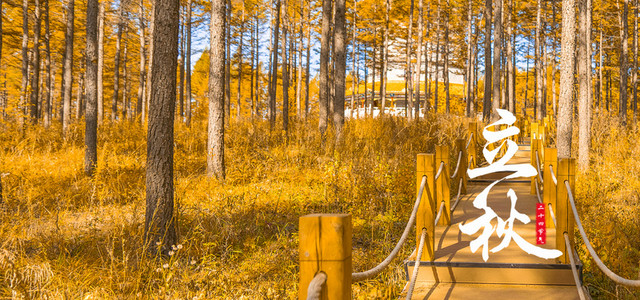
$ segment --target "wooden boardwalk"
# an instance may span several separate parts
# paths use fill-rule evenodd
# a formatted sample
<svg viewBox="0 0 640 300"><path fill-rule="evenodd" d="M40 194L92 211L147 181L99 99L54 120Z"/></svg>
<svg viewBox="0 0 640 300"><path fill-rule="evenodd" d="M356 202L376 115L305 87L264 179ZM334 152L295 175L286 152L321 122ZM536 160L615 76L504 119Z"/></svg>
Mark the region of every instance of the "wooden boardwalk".
<svg viewBox="0 0 640 300"><path fill-rule="evenodd" d="M470 180L467 191L452 215L450 226L437 226L435 233L435 246L434 261L420 261L418 277L412 299L579 299L577 290L569 264L561 264L555 259L543 259L526 253L512 240L509 246L496 253L489 252L489 259L485 262L482 257L482 246L473 254L468 244L480 235L482 230L472 236L461 233L458 225L467 223L483 215L484 211L474 207L472 203L475 198L483 189L497 178L502 178L505 174L492 174L477 181ZM555 228L547 228L547 245L535 245L536 236L535 215L537 196L531 193L531 187L527 177L508 182L501 182L492 189L488 198L488 205L504 220L509 219L511 202L507 196L507 191L512 188L517 196L516 210L529 216L531 220L527 225L517 220L513 223L515 232L531 244L549 249L555 249ZM530 151L528 146L520 146L516 156L510 160L510 164L530 162ZM404 262L408 281L415 265L415 254ZM498 245L502 240L495 231L489 240L489 250ZM497 220L493 219L492 225L497 226Z"/></svg>

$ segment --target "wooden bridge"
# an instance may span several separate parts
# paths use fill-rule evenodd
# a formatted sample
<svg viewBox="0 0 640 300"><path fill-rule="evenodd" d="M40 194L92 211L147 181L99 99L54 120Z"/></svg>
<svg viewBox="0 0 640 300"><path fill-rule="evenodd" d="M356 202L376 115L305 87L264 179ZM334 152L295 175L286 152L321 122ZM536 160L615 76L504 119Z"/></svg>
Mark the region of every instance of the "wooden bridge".
<svg viewBox="0 0 640 300"><path fill-rule="evenodd" d="M476 123L470 123L467 138L456 140L453 153L448 146L437 146L434 154L418 154L416 173L416 200L407 225L395 248L384 261L372 269L362 272L352 272L351 253L351 219L349 215L314 214L300 217L300 299L351 299L351 283L374 277L393 261L415 225L415 250L404 262L407 281L402 297L409 299L590 299L589 294L582 285L582 265L574 249L573 229L577 226L591 255L603 272L619 284L638 287L640 281L621 278L604 266L591 246L581 226L572 193L575 181L575 159L557 159L556 149L548 147L548 133L554 130L553 122L547 118L541 123L518 122L515 126L524 130L508 139L518 143L518 151L510 158L506 156L508 145L503 143L494 162L504 155L509 164L529 164L538 172L535 176L503 180L490 189L486 205L495 215L484 229L468 235L462 232L460 227L486 215L487 210L474 207L474 200L488 185L515 173L507 171L495 172L469 179L467 169L483 168L490 164L480 159L480 132ZM545 259L528 253L513 239L516 235L534 247L560 250L559 257ZM489 232L488 242L471 251L471 242ZM504 244L505 239L510 239L510 243L498 252L487 252L486 261L481 252ZM537 244L538 238L542 237L541 227L547 243ZM516 194L517 202L507 196L510 189ZM497 131L507 129L505 124L492 129ZM495 143L487 145L486 150L494 150ZM513 213L523 214L514 220ZM545 216L539 215L541 208Z"/></svg>

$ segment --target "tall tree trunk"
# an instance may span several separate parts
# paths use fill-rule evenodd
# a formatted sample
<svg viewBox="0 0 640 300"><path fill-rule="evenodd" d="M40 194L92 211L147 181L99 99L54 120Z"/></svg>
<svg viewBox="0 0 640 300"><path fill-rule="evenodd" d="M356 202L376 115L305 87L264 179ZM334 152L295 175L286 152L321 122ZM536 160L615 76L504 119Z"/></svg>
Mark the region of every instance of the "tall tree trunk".
<svg viewBox="0 0 640 300"><path fill-rule="evenodd" d="M72 75L73 69L73 50L74 28L74 0L70 0L67 2L66 15L65 48L63 63L62 94L63 101L62 120L63 134L66 134L70 122L71 112ZM23 59L26 59L26 40L23 40ZM23 85L26 80L25 74L23 74ZM24 63L22 67L26 70Z"/></svg>
<svg viewBox="0 0 640 300"><path fill-rule="evenodd" d="M112 110L111 119L114 121L118 119L118 102L120 89L119 84L120 75L119 70L120 66L121 46L122 35L123 25L123 5L121 2L118 9L117 24L116 49L114 63L114 86L112 106Z"/></svg>
<svg viewBox="0 0 640 300"><path fill-rule="evenodd" d="M184 121L184 96L185 88L184 84L185 78L184 71L185 73L185 50L186 38L185 40L186 32L186 21L184 16L180 13L180 18L182 21L182 25L180 31L180 35L179 42L180 46L179 53L180 58L178 62L179 63L178 70L179 74L178 78L179 82L178 100L179 106L179 111L180 121Z"/></svg>
<svg viewBox="0 0 640 300"><path fill-rule="evenodd" d="M174 147L173 149L174 135L173 129L175 110L179 20L179 8L180 2L176 0L155 0L154 43L161 46L154 48L151 77L152 92L149 107L149 119L147 145L146 184L145 243L150 253L168 255L172 245L177 244L176 221L173 210L174 204L173 163ZM218 58L223 56L212 56Z"/></svg>
<svg viewBox="0 0 640 300"><path fill-rule="evenodd" d="M514 0L509 0L509 6L507 16L507 21L508 25L507 32L507 47L506 51L507 63L507 70L508 102L509 100L508 106L510 111L515 115L516 111L515 89L514 91L515 83L515 68L513 48L514 41L513 34L513 12Z"/></svg>
<svg viewBox="0 0 640 300"><path fill-rule="evenodd" d="M33 124L37 124L38 120L38 115L40 99L40 51L41 17L41 13L40 0L35 0L35 14L34 33L33 56L33 70L31 80L31 88L30 119Z"/></svg>
<svg viewBox="0 0 640 300"><path fill-rule="evenodd" d="M528 87L529 77L529 63L530 47L531 43L527 43L526 64L525 80L524 93L523 114L523 119L527 119L527 115L528 97L529 85Z"/></svg>
<svg viewBox="0 0 640 300"><path fill-rule="evenodd" d="M439 84L440 74L439 76L440 57L441 51L440 53L441 46L440 42L441 20L441 6L439 1L438 3L436 21L436 52L435 71L434 78L435 76L434 99L434 112L438 113L439 95Z"/></svg>
<svg viewBox="0 0 640 300"><path fill-rule="evenodd" d="M633 79L632 77L633 85L633 118L632 118L634 126L636 125L637 121L637 113L638 79L638 0L634 0L634 15L633 19L634 19L633 42L634 56Z"/></svg>
<svg viewBox="0 0 640 300"><path fill-rule="evenodd" d="M242 10L239 37L239 44L237 52L238 58L238 70L237 91L236 100L237 104L236 109L236 119L240 121L241 113L241 99L242 97L241 92L243 72L242 73L243 61L243 47L244 41L245 19L245 3L243 0L243 5Z"/></svg>
<svg viewBox="0 0 640 300"><path fill-rule="evenodd" d="M154 50L155 46L154 42L155 32L155 24L156 26L155 18L156 14L155 9L152 9L150 23L150 32L148 38L148 51L149 57L147 61L147 69L148 75L146 78L146 94L143 107L142 120L144 124L146 114L150 113L149 112L150 106L150 100L152 92L151 77L152 72L153 74L153 68ZM151 0L153 7L156 0Z"/></svg>
<svg viewBox="0 0 640 300"><path fill-rule="evenodd" d="M210 33L211 38L210 45L210 65L209 70L210 74L208 83L210 92L208 97L209 103L207 167L207 173L209 177L215 177L219 180L223 180L225 176L224 151L224 119L225 115L224 110L225 76L225 62L215 57L224 57L225 47L225 40L226 30L224 27L225 21L225 0L212 0L211 14Z"/></svg>
<svg viewBox="0 0 640 300"><path fill-rule="evenodd" d="M303 45L303 31L304 23L302 22L304 11L304 5L302 0L300 0L300 3L299 3L301 11L300 14L300 22L298 33L299 33L298 46L298 57L296 87L296 118L300 119L302 115L301 107L302 77L302 73L303 63L302 59ZM355 4L354 9L355 11Z"/></svg>
<svg viewBox="0 0 640 300"><path fill-rule="evenodd" d="M627 64L628 58L628 4L629 0L624 0L624 4L620 19L620 37L621 41L620 58L620 78L619 93L620 97L619 104L619 118L622 125L626 125L627 113L627 88L628 68Z"/></svg>
<svg viewBox="0 0 640 300"><path fill-rule="evenodd" d="M417 99L414 109L415 118L418 119L420 118L420 113L421 95L420 91L421 77L421 68L423 51L424 27L424 17L423 4L424 0L419 0L418 25L418 30L417 55L416 66L415 87Z"/></svg>
<svg viewBox="0 0 640 300"><path fill-rule="evenodd" d="M557 114L557 94L556 90L557 90L556 86L557 68L556 66L557 62L556 58L557 56L557 38L554 37L552 43L553 50L552 51L552 62L551 60L552 68L552 99L553 117L556 118ZM552 22L553 24L552 27L554 31L557 27L556 10L555 0L552 0Z"/></svg>
<svg viewBox="0 0 640 300"><path fill-rule="evenodd" d="M85 174L89 176L93 176L97 162L97 69L98 47L98 38L97 34L98 26L98 0L87 0L86 38L86 94L85 139Z"/></svg>
<svg viewBox="0 0 640 300"><path fill-rule="evenodd" d="M386 104L386 95L387 79L387 75L389 56L389 28L390 22L389 20L390 16L391 0L386 0L385 11L385 25L383 47L382 69L381 72L381 93L380 91L381 102L380 115L383 115Z"/></svg>
<svg viewBox="0 0 640 300"><path fill-rule="evenodd" d="M445 21L444 40L445 38L444 45L444 50L443 54L444 62L444 67L443 72L445 93L445 97L446 113L449 114L450 112L450 96L449 73L449 46L450 48L449 39L449 21L450 23L449 16L449 7L447 7L447 11L445 13L446 23Z"/></svg>
<svg viewBox="0 0 640 300"><path fill-rule="evenodd" d="M225 119L224 117L225 124L228 124L230 120L231 94L231 48L230 46L232 42L231 39L231 24L232 10L233 12L231 0L226 0L226 14L225 21L226 37L225 42L226 40L225 63L226 61L225 70Z"/></svg>
<svg viewBox="0 0 640 300"><path fill-rule="evenodd" d="M140 0L138 10L139 17L140 37L140 47L139 51L140 55L139 76L139 83L138 87L137 96L136 115L143 114L141 118L142 123L144 123L144 107L143 105L144 101L143 99L145 94L146 72L145 67L146 63L145 44L146 39L145 34L144 9L144 5L143 0Z"/></svg>
<svg viewBox="0 0 640 300"><path fill-rule="evenodd" d="M129 118L130 109L130 105L128 93L129 91L129 86L127 65L128 53L128 45L126 35L124 40L123 61L123 99L122 116L122 120Z"/></svg>
<svg viewBox="0 0 640 300"><path fill-rule="evenodd" d="M281 53L282 63L281 72L282 78L283 108L283 130L288 134L289 105L289 63L287 54L288 16L288 12L287 7L288 1L284 0L284 5L281 7L282 11L282 48Z"/></svg>
<svg viewBox="0 0 640 300"><path fill-rule="evenodd" d="M104 32L105 14L104 1L99 3L98 24L98 71L97 88L97 96L98 124L102 124L104 116L104 85L103 81L104 57Z"/></svg>
<svg viewBox="0 0 640 300"><path fill-rule="evenodd" d="M75 116L76 120L80 119L84 113L85 107L86 106L85 99L85 72L79 72L77 76L78 85L76 91L76 99ZM86 69L86 62L83 60L86 60L86 54L83 58L82 67L81 69Z"/></svg>
<svg viewBox="0 0 640 300"><path fill-rule="evenodd" d="M536 102L534 108L534 113L536 120L540 121L543 117L543 84L544 76L543 69L542 48L544 47L542 43L542 0L537 0L536 28L534 53L535 51L535 58L534 58L536 74ZM563 14L564 12L564 4L563 6Z"/></svg>
<svg viewBox="0 0 640 300"><path fill-rule="evenodd" d="M492 80L493 86L492 99L491 120L496 121L499 117L497 113L497 109L500 108L501 100L501 92L500 88L501 84L501 75L502 45L502 0L495 0L495 12L493 17L494 25L494 36L493 59Z"/></svg>
<svg viewBox="0 0 640 300"><path fill-rule="evenodd" d="M467 63L465 71L466 75L465 81L466 85L465 94L465 114L467 117L471 117L471 101L473 101L471 96L472 92L473 72L472 61L474 48L472 44L473 34L472 30L473 16L473 0L468 0L467 15Z"/></svg>
<svg viewBox="0 0 640 300"><path fill-rule="evenodd" d="M328 80L329 72L330 30L331 22L332 4L330 0L322 0L322 15L321 40L320 63L319 86L319 130L324 142L324 136L328 125L329 111L329 84Z"/></svg>
<svg viewBox="0 0 640 300"><path fill-rule="evenodd" d="M250 93L250 111L251 119L254 120L255 116L254 111L255 113L254 86L254 81L255 83L254 77L257 77L257 74L255 72L255 49L257 33L255 29L258 23L257 16L255 16L254 19L256 22L255 24L251 23L250 28L250 50L251 56L250 71L250 89L249 87Z"/></svg>
<svg viewBox="0 0 640 300"><path fill-rule="evenodd" d="M345 26L346 20L346 7L345 0L336 0L335 3L336 8L334 36L335 44L335 51L334 55L335 59L335 71L334 76L335 94L333 120L336 131L336 140L341 143L344 123L344 112L346 76L346 30Z"/></svg>
<svg viewBox="0 0 640 300"><path fill-rule="evenodd" d="M53 76L51 66L51 59L50 36L50 25L49 0L45 0L45 42L46 56L45 60L46 76L46 84L45 92L43 96L43 100L44 104L43 107L44 123L45 129L49 127L51 123L51 112L53 93L52 78ZM1 22L0 20L0 40L1 38ZM1 55L1 41L0 43L0 57ZM2 11L1 4L0 5L0 11ZM1 93L0 97L2 97Z"/></svg>
<svg viewBox="0 0 640 300"><path fill-rule="evenodd" d="M185 66L186 68L185 72L186 76L185 81L186 89L186 111L185 122L188 127L191 123L192 110L191 105L192 100L191 89L191 39L192 31L191 33L192 13L192 0L188 0L187 8L186 31L186 56L185 54L186 60Z"/></svg>
<svg viewBox="0 0 640 300"><path fill-rule="evenodd" d="M22 76L20 98L20 105L23 105L22 109L26 109L29 106L27 102L27 90L28 86L29 74L29 62L28 39L28 0L23 0L22 4L23 20L22 27L23 31L22 40L22 66L21 70L22 72ZM25 123L24 120L20 122Z"/></svg>
<svg viewBox="0 0 640 300"><path fill-rule="evenodd" d="M559 158L567 158L571 157L571 146L573 117L572 110L572 95L574 80L574 74L573 72L575 63L574 59L575 49L575 0L562 0L562 38L561 63L560 86L559 109L557 123L557 136L556 141Z"/></svg>
<svg viewBox="0 0 640 300"><path fill-rule="evenodd" d="M411 61L412 47L413 22L414 0L410 0L409 20L407 36L406 45L406 52L405 56L406 60L405 71L405 81L407 85L406 95L408 95L407 100L405 104L406 115L410 120L412 117L413 109L413 93L412 70L412 65Z"/></svg>
<svg viewBox="0 0 640 300"><path fill-rule="evenodd" d="M310 65L311 33L311 11L310 7L307 11L307 15L306 19L307 25L307 41L306 58L305 81L305 111L304 116L306 120L309 113L309 99L310 93L309 89L310 81Z"/></svg>
<svg viewBox="0 0 640 300"><path fill-rule="evenodd" d="M591 89L591 15L591 0L580 0L578 4L579 14L578 54L577 61L579 90L578 103L579 114L578 118L579 126L579 134L578 165L581 170L587 170L589 163L590 133Z"/></svg>
<svg viewBox="0 0 640 300"><path fill-rule="evenodd" d="M600 27L599 50L599 65L598 76L599 80L597 105L596 105L599 110L601 104L601 100L604 100L603 94L604 90L603 88L604 82L604 78L603 74L604 68L603 42L603 30L601 25Z"/></svg>
<svg viewBox="0 0 640 300"><path fill-rule="evenodd" d="M426 38L425 53L425 101L424 106L425 116L426 118L426 113L430 108L431 86L431 82L430 61L432 60L431 53L430 30L431 26L430 7L431 2L427 2L427 14L426 35L425 40Z"/></svg>
<svg viewBox="0 0 640 300"><path fill-rule="evenodd" d="M272 28L273 36L273 42L271 52L271 75L269 97L269 115L270 129L274 128L276 120L276 101L277 81L278 67L277 69L278 61L278 57L277 57L279 45L279 31L280 23L281 5L281 1L277 0L276 5L275 14L276 12L275 24Z"/></svg>
<svg viewBox="0 0 640 300"><path fill-rule="evenodd" d="M352 60L352 77L351 100L351 107L350 109L352 119L354 115L354 111L357 107L356 102L356 98L357 88L360 86L356 84L356 77L359 77L359 68L356 68L356 63L358 62L358 58L356 52L357 45L356 44L356 34L357 12L357 0L354 0L353 14L352 29L352 50L351 54ZM365 89L365 95L366 93L366 87Z"/></svg>
<svg viewBox="0 0 640 300"><path fill-rule="evenodd" d="M488 123L491 113L491 86L492 73L491 62L491 35L492 7L492 0L485 0L485 28L484 55L485 59L484 90L483 113L483 120Z"/></svg>

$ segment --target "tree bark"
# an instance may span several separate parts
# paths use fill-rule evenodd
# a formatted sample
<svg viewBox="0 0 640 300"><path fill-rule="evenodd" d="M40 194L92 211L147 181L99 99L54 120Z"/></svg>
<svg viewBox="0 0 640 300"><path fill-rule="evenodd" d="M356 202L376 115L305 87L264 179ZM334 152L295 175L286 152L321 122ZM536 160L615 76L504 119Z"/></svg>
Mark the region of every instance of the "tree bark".
<svg viewBox="0 0 640 300"><path fill-rule="evenodd" d="M491 105L492 101L491 94L492 73L491 66L491 35L492 7L492 0L485 0L485 36L484 47L485 45L484 53L485 59L484 90L483 113L483 120L488 123L491 113Z"/></svg>
<svg viewBox="0 0 640 300"><path fill-rule="evenodd" d="M209 87L209 102L207 168L207 173L209 177L215 177L219 180L224 180L225 176L224 151L224 119L225 115L224 110L225 68L225 62L215 57L223 57L225 50L225 31L224 24L225 15L224 0L213 0L211 10L210 37L211 35L210 54L210 66L209 70L210 74L208 83Z"/></svg>
<svg viewBox="0 0 640 300"><path fill-rule="evenodd" d="M88 176L93 176L97 162L97 69L98 47L98 38L97 34L98 24L98 0L87 0L86 38L86 95L85 138L85 174Z"/></svg>
<svg viewBox="0 0 640 300"><path fill-rule="evenodd" d="M552 88L551 86L552 94L552 99L553 117L556 118L557 114L557 94L556 89L557 91L556 85L557 69L556 65L558 64L556 59L557 55L557 40L554 36L552 44L553 49L552 52L552 62L551 60L552 68ZM556 10L555 0L552 0L552 22L553 24L552 27L554 31L557 27Z"/></svg>
<svg viewBox="0 0 640 300"><path fill-rule="evenodd" d="M465 91L465 114L467 117L471 117L471 107L472 95L473 69L472 65L473 59L473 52L474 48L472 44L473 34L472 30L473 16L473 0L468 0L467 15L467 63L465 73L466 88Z"/></svg>
<svg viewBox="0 0 640 300"><path fill-rule="evenodd" d="M22 76L20 98L20 104L25 111L28 106L27 101L27 93L29 74L28 70L29 66L28 41L28 0L23 0L22 5L23 19L22 28L23 30L21 50L22 54ZM20 122L25 123L24 120Z"/></svg>
<svg viewBox="0 0 640 300"><path fill-rule="evenodd" d="M178 62L179 64L178 68L179 76L178 75L179 87L178 95L179 111L180 121L184 121L184 107L185 77L185 58L186 30L186 24L185 16L180 14L181 23L179 42L179 55L180 57Z"/></svg>
<svg viewBox="0 0 640 300"><path fill-rule="evenodd" d="M301 96L302 88L302 73L303 63L302 59L303 45L303 31L304 23L302 22L304 11L304 5L302 0L300 0L300 3L299 3L301 11L300 14L300 24L298 32L299 32L298 47L298 54L297 52L298 57L296 87L296 118L300 119L302 115L301 100L302 94ZM354 5L354 11L355 9L355 3Z"/></svg>
<svg viewBox="0 0 640 300"><path fill-rule="evenodd" d="M412 51L413 18L414 4L414 0L410 0L409 20L407 36L406 43L406 52L405 57L406 61L405 68L405 80L407 84L407 89L405 95L408 95L407 100L405 104L405 109L407 118L411 120L413 111L413 85L411 57Z"/></svg>
<svg viewBox="0 0 640 300"><path fill-rule="evenodd" d="M146 72L145 68L146 62L145 44L146 39L145 34L144 9L144 5L143 0L139 0L139 11L138 9L139 16L140 38L140 47L139 51L140 55L139 76L139 82L137 94L137 98L136 113L138 115L143 114L141 118L142 123L144 124L144 105L144 96L146 93L145 89L146 77Z"/></svg>
<svg viewBox="0 0 640 300"><path fill-rule="evenodd" d="M271 58L272 62L271 67L271 74L269 97L269 115L270 129L274 128L276 120L276 98L278 71L277 64L278 66L278 57L277 57L279 45L279 30L280 24L281 4L281 0L276 0L276 7L275 11L276 15L275 24L272 29L273 33L273 42L271 52Z"/></svg>
<svg viewBox="0 0 640 300"><path fill-rule="evenodd" d="M123 4L120 2L118 10L117 22L116 49L114 63L114 86L112 106L112 110L111 119L114 121L118 119L118 106L120 87L120 70L121 42L122 38L123 22Z"/></svg>
<svg viewBox="0 0 640 300"><path fill-rule="evenodd" d="M176 221L173 210L174 204L174 192L173 175L174 135L173 128L174 124L177 70L179 19L179 8L180 2L176 0L155 0L154 7L155 16L154 23L153 43L162 46L154 48L151 77L152 92L149 107L149 119L147 141L146 188L145 242L151 254L159 253L167 255L173 245L177 245ZM218 58L223 56L211 56Z"/></svg>
<svg viewBox="0 0 640 300"><path fill-rule="evenodd" d="M310 81L310 60L311 38L311 10L310 7L307 11L307 16L306 20L307 24L307 41L306 58L305 81L305 107L304 118L307 119L309 112L309 99L310 93L309 89Z"/></svg>
<svg viewBox="0 0 640 300"><path fill-rule="evenodd" d="M130 112L130 103L128 94L129 92L128 69L127 71L128 48L126 35L124 40L123 61L123 95L122 120L128 119Z"/></svg>
<svg viewBox="0 0 640 300"><path fill-rule="evenodd" d="M186 56L185 54L186 60L185 66L186 68L185 74L186 74L185 82L186 98L186 107L185 120L186 126L190 126L191 122L192 112L191 104L192 100L191 89L191 40L192 6L192 0L188 0L187 8L186 31Z"/></svg>
<svg viewBox="0 0 640 300"><path fill-rule="evenodd" d="M435 76L434 99L434 112L436 113L438 112L439 96L439 79L440 53L441 46L440 42L441 20L441 9L440 2L438 2L436 21L436 52L435 71L434 78Z"/></svg>
<svg viewBox="0 0 640 300"><path fill-rule="evenodd" d="M557 123L557 136L556 140L558 152L558 158L567 158L571 157L572 123L573 123L572 104L572 95L574 80L574 76L573 72L575 63L574 59L575 49L575 0L562 0L562 37L560 87L559 107Z"/></svg>
<svg viewBox="0 0 640 300"><path fill-rule="evenodd" d="M507 30L507 47L506 51L507 63L507 70L508 102L509 111L516 116L516 109L515 92L514 88L515 86L515 68L513 46L514 42L513 33L513 8L514 4L513 0L509 1L509 6L507 16L507 21L508 25Z"/></svg>
<svg viewBox="0 0 640 300"><path fill-rule="evenodd" d="M591 89L591 12L591 0L580 0L578 5L579 13L578 58L577 56L578 79L579 88L578 105L579 117L578 115L579 129L578 168L584 171L588 169L589 163L590 133Z"/></svg>
<svg viewBox="0 0 640 300"><path fill-rule="evenodd" d="M149 57L147 61L147 72L145 88L146 86L146 93L143 105L142 118L143 125L150 108L150 101L152 90L151 79L153 71L154 48L155 26L155 9L152 9L150 23L150 32L148 38L148 51ZM155 0L151 0L152 6L155 7Z"/></svg>
<svg viewBox="0 0 640 300"><path fill-rule="evenodd" d="M319 130L323 140L324 140L325 133L328 125L329 109L329 81L328 83L329 69L330 33L332 6L331 0L322 0L322 16L321 39L320 64L319 85Z"/></svg>
<svg viewBox="0 0 640 300"><path fill-rule="evenodd" d="M628 68L627 64L628 58L628 4L629 0L624 0L624 4L620 21L620 37L621 41L620 58L620 78L619 93L620 97L619 104L619 118L622 125L626 125L627 121L627 90Z"/></svg>
<svg viewBox="0 0 640 300"><path fill-rule="evenodd" d="M44 125L46 129L51 125L52 111L53 88L52 81L53 74L52 72L51 65L50 28L50 23L49 0L45 0L45 42L46 56L45 60L46 76L46 88L43 97L44 106L43 104ZM2 32L1 20L0 22L0 40L2 37L1 30ZM0 2L0 11L2 11L2 6ZM0 43L0 57L1 55L1 42ZM1 93L0 97L2 97Z"/></svg>
<svg viewBox="0 0 640 300"><path fill-rule="evenodd" d="M33 61L31 81L30 110L30 117L32 124L37 124L38 120L38 115L40 99L40 45L41 23L41 9L40 0L35 0L35 7L34 11L35 15L34 26L34 33L33 56Z"/></svg>
<svg viewBox="0 0 640 300"><path fill-rule="evenodd" d="M98 24L98 71L97 88L97 98L98 124L102 124L104 116L104 85L103 81L104 57L104 26L105 18L104 1L99 3Z"/></svg>
<svg viewBox="0 0 640 300"><path fill-rule="evenodd" d="M633 42L634 56L633 79L632 77L633 85L633 118L632 118L634 126L636 125L637 121L637 113L638 79L638 0L634 0L634 15L633 19L634 19Z"/></svg>
<svg viewBox="0 0 640 300"><path fill-rule="evenodd" d="M536 102L534 108L534 113L536 120L540 121L543 117L543 85L544 75L543 71L542 48L543 48L542 41L542 0L537 0L536 28L535 40L535 44L534 51L535 55L534 62L535 60L536 86ZM563 0L563 14L564 12L564 1L567 0ZM575 31L573 34L575 35ZM563 23L564 25L564 18Z"/></svg>
<svg viewBox="0 0 640 300"><path fill-rule="evenodd" d="M390 22L389 20L390 16L391 0L386 0L385 13L385 25L383 47L383 52L381 76L381 90L380 94L381 100L380 116L384 115L384 112L386 104L386 95L387 79L387 75L389 56L389 26Z"/></svg>
<svg viewBox="0 0 640 300"><path fill-rule="evenodd" d="M334 80L335 92L333 120L336 131L336 140L338 143L342 141L342 137L344 122L344 112L346 76L346 30L345 26L346 20L346 7L345 0L336 0L335 3L336 9L334 33L335 45L335 67Z"/></svg>
<svg viewBox="0 0 640 300"><path fill-rule="evenodd" d="M240 121L241 113L241 99L242 97L241 92L243 72L242 68L243 66L243 51L245 24L245 3L243 0L243 4L242 10L239 37L239 44L237 52L238 58L238 70L237 91L236 100L237 104L236 109L236 119Z"/></svg>
<svg viewBox="0 0 640 300"><path fill-rule="evenodd" d="M226 14L225 21L226 37L225 42L226 40L225 63L226 61L225 70L225 119L224 117L225 124L228 124L230 120L231 94L231 48L230 46L232 42L231 39L231 24L232 10L233 12L231 0L226 0Z"/></svg>
<svg viewBox="0 0 640 300"><path fill-rule="evenodd" d="M528 87L529 77L529 63L530 47L531 43L527 43L526 63L525 78L524 94L523 111L523 118L527 120L527 115L528 97L529 85Z"/></svg>
<svg viewBox="0 0 640 300"><path fill-rule="evenodd" d="M445 93L445 97L446 113L449 114L450 112L450 95L449 72L449 49L450 45L449 40L449 27L450 23L449 16L449 7L446 7L447 11L445 13L445 17L446 23L445 21L444 40L444 54L443 52L444 63L443 76Z"/></svg>
<svg viewBox="0 0 640 300"><path fill-rule="evenodd" d="M416 97L417 97L416 105L414 107L414 114L416 119L420 119L420 113L421 95L420 91L421 77L421 70L423 50L424 29L424 16L423 5L424 0L419 0L418 9L418 33L417 52L415 84Z"/></svg>
<svg viewBox="0 0 640 300"><path fill-rule="evenodd" d="M285 0L283 6L281 7L282 11L282 48L281 57L282 61L281 74L282 78L283 108L283 129L288 135L289 103L289 63L288 59L287 52L288 19L287 0Z"/></svg>
<svg viewBox="0 0 640 300"><path fill-rule="evenodd" d="M603 88L604 82L604 70L604 65L603 44L603 33L602 26L600 26L599 50L599 68L598 73L599 79L599 83L598 90L599 88L597 103L597 108L599 109L601 105L601 100L604 100L603 94L604 90Z"/></svg>
<svg viewBox="0 0 640 300"><path fill-rule="evenodd" d="M491 121L496 121L500 118L497 113L497 109L500 108L501 100L501 69L502 51L502 0L496 0L494 5L495 9L493 18L494 24L494 43L493 52L492 81L493 85L491 115Z"/></svg>

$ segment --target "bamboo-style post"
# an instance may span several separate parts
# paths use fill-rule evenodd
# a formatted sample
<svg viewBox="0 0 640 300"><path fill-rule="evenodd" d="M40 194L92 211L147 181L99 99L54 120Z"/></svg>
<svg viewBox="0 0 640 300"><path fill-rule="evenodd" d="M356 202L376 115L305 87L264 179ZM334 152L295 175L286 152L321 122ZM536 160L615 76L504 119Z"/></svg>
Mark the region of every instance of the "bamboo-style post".
<svg viewBox="0 0 640 300"><path fill-rule="evenodd" d="M307 287L316 274L321 271L327 275L326 282L321 294L321 299L351 299L352 265L352 231L351 216L347 214L311 214L299 218L299 249L300 271L299 299L307 299Z"/></svg>
<svg viewBox="0 0 640 300"><path fill-rule="evenodd" d="M441 175L436 180L436 213L440 206L440 203L444 201L445 204L441 216L437 225L451 225L450 214L450 181L451 167L450 152L449 154L450 147L446 145L442 145L440 146L436 146L436 173L442 161L444 164Z"/></svg>
<svg viewBox="0 0 640 300"><path fill-rule="evenodd" d="M553 227L553 221L550 214L549 209L549 204L550 204L555 213L556 207L556 199L557 189L556 185L553 181L550 169L550 165L552 167L557 176L558 169L557 156L557 148L546 148L544 156L544 165L542 166L543 172L543 199L545 210L545 215L546 227L549 228ZM559 180L557 184L560 184Z"/></svg>
<svg viewBox="0 0 640 300"><path fill-rule="evenodd" d="M573 192L575 185L576 158L565 158L558 161L558 170L557 179L558 183L557 192L557 209L555 210L557 223L556 234L556 248L564 253L559 259L561 263L568 264L569 262L567 251L573 251L570 249L566 249L563 235L565 232L569 235L569 239L573 244L574 236L574 218L571 206L569 200L565 181L568 181Z"/></svg>
<svg viewBox="0 0 640 300"><path fill-rule="evenodd" d="M434 257L435 224L434 226L436 208L436 193L435 195L436 185L435 177L436 171L436 158L435 154L426 154L422 153L417 155L416 182L416 189L418 194L423 175L427 177L427 182L421 198L420 203L416 217L416 250L420 245L421 233L423 228L427 230L427 236L425 240L421 261L432 261Z"/></svg>

